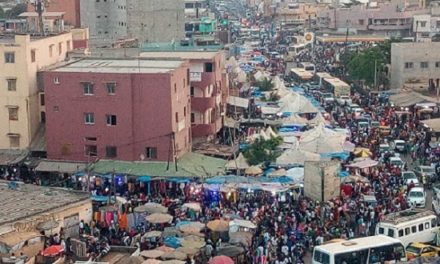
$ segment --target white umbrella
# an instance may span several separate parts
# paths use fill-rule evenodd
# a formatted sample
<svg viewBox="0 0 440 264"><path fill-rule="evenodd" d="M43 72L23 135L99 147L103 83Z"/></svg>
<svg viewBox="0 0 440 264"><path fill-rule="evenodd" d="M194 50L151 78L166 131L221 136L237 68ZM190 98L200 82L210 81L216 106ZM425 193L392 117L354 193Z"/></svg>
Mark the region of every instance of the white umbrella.
<svg viewBox="0 0 440 264"><path fill-rule="evenodd" d="M168 214L155 213L150 215L145 218L148 222L156 224L163 223L169 223L173 220L173 216L172 216Z"/></svg>
<svg viewBox="0 0 440 264"><path fill-rule="evenodd" d="M196 211L200 211L201 209L200 203L195 202L191 202L189 203L185 203L181 206L184 208L192 209L192 210Z"/></svg>
<svg viewBox="0 0 440 264"><path fill-rule="evenodd" d="M286 176L289 177L295 183L297 184L305 182L304 181L304 168L302 167L294 167L296 168L292 168L288 170L287 169Z"/></svg>

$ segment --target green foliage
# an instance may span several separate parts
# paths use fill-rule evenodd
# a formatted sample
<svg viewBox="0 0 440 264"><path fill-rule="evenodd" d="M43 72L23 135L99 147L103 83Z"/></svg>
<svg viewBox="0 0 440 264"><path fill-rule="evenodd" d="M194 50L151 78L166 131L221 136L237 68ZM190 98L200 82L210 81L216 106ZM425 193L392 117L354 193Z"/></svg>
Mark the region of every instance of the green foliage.
<svg viewBox="0 0 440 264"><path fill-rule="evenodd" d="M274 162L279 154L275 150L283 141L281 137L275 137L277 138L272 138L268 140L265 140L261 138L256 140L244 153L245 157L249 163L249 164L254 165L260 164L266 162Z"/></svg>
<svg viewBox="0 0 440 264"><path fill-rule="evenodd" d="M27 5L25 4L17 4L17 5L12 8L13 9L8 10L5 14L6 18L12 19L16 19L22 13L26 12L27 10Z"/></svg>
<svg viewBox="0 0 440 264"><path fill-rule="evenodd" d="M273 83L272 79L268 78L264 78L264 79L255 82L255 86L259 87L260 89L260 91L272 91L274 87L274 83Z"/></svg>
<svg viewBox="0 0 440 264"><path fill-rule="evenodd" d="M366 50L354 56L347 65L347 70L349 74L351 79L358 80L364 80L367 85L371 85L374 84L375 73L375 69L377 70L382 65L387 63L387 59L386 56L380 48L377 46Z"/></svg>

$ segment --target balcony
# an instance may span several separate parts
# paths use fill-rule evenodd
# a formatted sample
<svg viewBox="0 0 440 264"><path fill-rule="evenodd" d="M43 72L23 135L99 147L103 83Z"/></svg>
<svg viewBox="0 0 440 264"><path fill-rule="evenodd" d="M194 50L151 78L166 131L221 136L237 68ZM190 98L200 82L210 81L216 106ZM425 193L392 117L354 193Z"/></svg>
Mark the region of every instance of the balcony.
<svg viewBox="0 0 440 264"><path fill-rule="evenodd" d="M405 30L410 29L412 25L410 24L372 24L373 25L368 25L368 29L371 30Z"/></svg>
<svg viewBox="0 0 440 264"><path fill-rule="evenodd" d="M210 124L198 124L192 125L192 136L195 138L205 137L209 136L214 135L219 132L222 127L222 119L220 116L216 121Z"/></svg>
<svg viewBox="0 0 440 264"><path fill-rule="evenodd" d="M215 108L216 98L214 97L191 97L191 109L198 112L205 112L209 109L211 108Z"/></svg>
<svg viewBox="0 0 440 264"><path fill-rule="evenodd" d="M204 89L208 86L211 85L215 85L216 81L215 74L215 72L204 72L199 75L200 76L193 75L193 78L191 78L191 85L196 87Z"/></svg>

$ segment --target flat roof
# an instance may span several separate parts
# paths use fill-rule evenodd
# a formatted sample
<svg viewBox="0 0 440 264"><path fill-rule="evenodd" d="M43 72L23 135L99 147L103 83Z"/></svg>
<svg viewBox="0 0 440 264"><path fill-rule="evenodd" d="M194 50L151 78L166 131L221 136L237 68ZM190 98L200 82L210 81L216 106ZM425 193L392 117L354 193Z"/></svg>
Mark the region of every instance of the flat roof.
<svg viewBox="0 0 440 264"><path fill-rule="evenodd" d="M83 72L106 73L166 73L174 70L180 67L185 61L179 60L156 60L134 59L125 59L121 60L109 59L83 59L60 67L53 70L53 71L58 72Z"/></svg>
<svg viewBox="0 0 440 264"><path fill-rule="evenodd" d="M358 238L350 240L344 240L331 243L325 244L315 247L316 250L327 252L331 252L335 254L346 252L354 251L356 250L374 246L374 247L378 247L386 245L389 245L390 242L395 243L400 241L398 240L387 236L381 235L374 236L370 236Z"/></svg>
<svg viewBox="0 0 440 264"><path fill-rule="evenodd" d="M41 15L43 15L43 17L60 17L64 15L66 13L64 12L45 12ZM19 15L19 17L38 17L38 13L36 12L24 12Z"/></svg>
<svg viewBox="0 0 440 264"><path fill-rule="evenodd" d="M16 184L19 186L14 190L8 187L9 182L5 181L0 181L0 199L2 202L0 205L0 224L12 223L18 221L53 210L67 206L76 203L89 200L90 196L87 192L71 191L60 188L54 188L23 184Z"/></svg>
<svg viewBox="0 0 440 264"><path fill-rule="evenodd" d="M141 52L140 55L141 57L160 58L171 58L192 59L199 59L201 60L212 59L219 53L215 51L211 52L204 51L198 52L200 51L179 52L174 52L170 51L172 52Z"/></svg>

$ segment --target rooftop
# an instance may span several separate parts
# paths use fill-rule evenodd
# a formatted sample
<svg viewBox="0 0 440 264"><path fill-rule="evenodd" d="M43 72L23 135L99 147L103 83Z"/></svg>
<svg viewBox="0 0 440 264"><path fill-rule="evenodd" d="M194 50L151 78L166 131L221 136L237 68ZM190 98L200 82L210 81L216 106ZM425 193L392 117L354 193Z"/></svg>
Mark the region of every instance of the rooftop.
<svg viewBox="0 0 440 264"><path fill-rule="evenodd" d="M54 37L65 34L71 34L70 32L50 33L43 36L43 35L34 34L34 35L29 34L25 33L21 33L16 32L18 33L0 33L0 44L13 44L16 42L15 37L18 36L24 36L28 35L30 37L30 41L36 41L47 38Z"/></svg>
<svg viewBox="0 0 440 264"><path fill-rule="evenodd" d="M170 51L172 52L142 52L140 53L140 57L149 58L147 57L154 58L179 58L184 59L203 60L209 60L214 58L218 53L219 52L211 51L194 51L180 52L176 52Z"/></svg>
<svg viewBox="0 0 440 264"><path fill-rule="evenodd" d="M52 71L59 72L83 72L106 73L166 73L174 70L180 67L184 62L181 60L156 60L134 59L124 59L120 60L114 59L82 59L84 60L75 61L71 63L61 67L55 69Z"/></svg>
<svg viewBox="0 0 440 264"><path fill-rule="evenodd" d="M57 188L44 187L33 185L19 184L16 191L7 187L10 182L0 181L0 199L2 202L0 205L0 224L12 223L30 217L40 214L72 204L79 202L89 200L89 194L85 192L78 192Z"/></svg>
<svg viewBox="0 0 440 264"><path fill-rule="evenodd" d="M168 52L172 51L189 52L194 51L192 52L200 51L198 52L207 51L218 51L222 49L223 45L212 43L216 41L215 40L211 38L207 38L206 37L205 42L210 43L210 45L197 45L193 44L189 45L182 45L178 43L146 43L142 45L141 49L146 52L164 52L168 51ZM203 42L203 39L200 39L201 42Z"/></svg>

